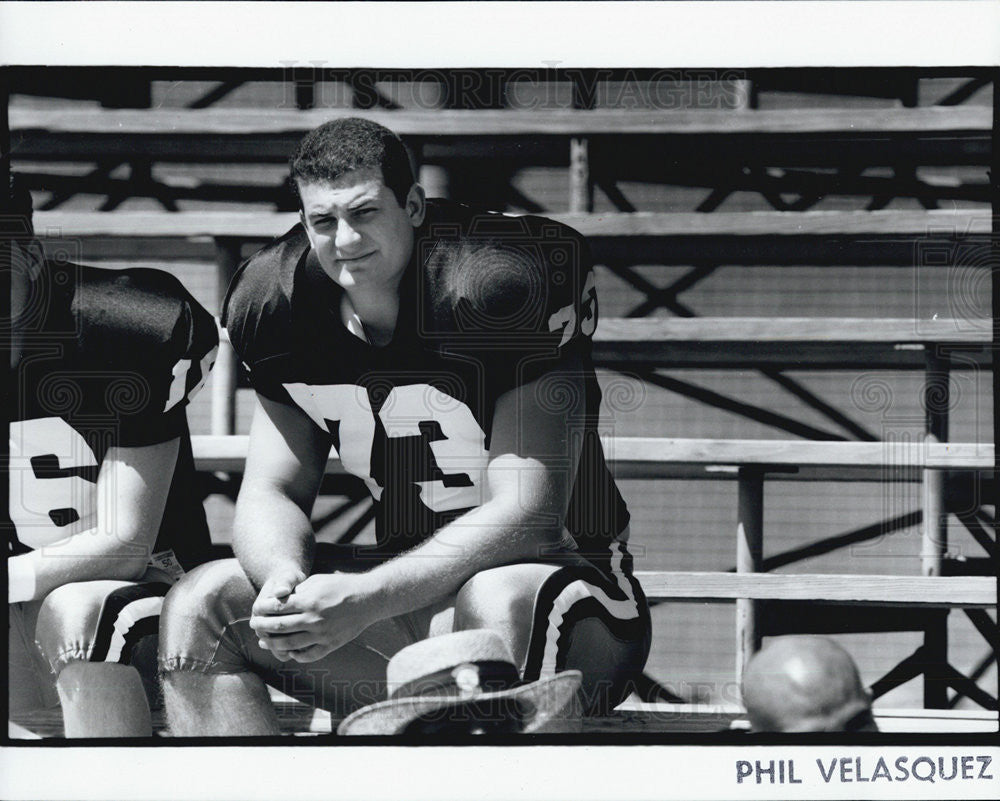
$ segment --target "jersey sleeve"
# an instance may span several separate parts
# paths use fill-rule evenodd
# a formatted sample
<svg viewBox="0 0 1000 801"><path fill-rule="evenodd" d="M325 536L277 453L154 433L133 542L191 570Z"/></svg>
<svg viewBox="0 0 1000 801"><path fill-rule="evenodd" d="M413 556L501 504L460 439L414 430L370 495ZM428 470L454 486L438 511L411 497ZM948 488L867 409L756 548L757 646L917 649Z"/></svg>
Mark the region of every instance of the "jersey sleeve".
<svg viewBox="0 0 1000 801"><path fill-rule="evenodd" d="M470 236L437 239L430 255L430 281L439 285L432 290L437 330L451 333L441 344L443 352L474 359L482 366L482 375L495 394L532 381L576 355L590 356L592 336L597 326L598 305L591 256L586 240L578 232L554 221L530 217L491 219L485 235L473 229Z"/></svg>
<svg viewBox="0 0 1000 801"><path fill-rule="evenodd" d="M222 324L237 355L247 371L250 382L255 391L267 398L285 404L293 404L282 384L289 378L285 374L294 360L295 323L292 312L292 299L297 263L308 255L309 243L300 225L249 258L233 278L223 304Z"/></svg>
<svg viewBox="0 0 1000 801"><path fill-rule="evenodd" d="M82 333L90 369L98 371L107 366L104 400L108 411L116 421L118 444L129 447L152 445L186 434L186 406L204 385L218 352L218 330L215 320L190 294L176 278L162 271L147 269L118 271L109 285L97 285L90 291L104 296L84 300L89 309Z"/></svg>

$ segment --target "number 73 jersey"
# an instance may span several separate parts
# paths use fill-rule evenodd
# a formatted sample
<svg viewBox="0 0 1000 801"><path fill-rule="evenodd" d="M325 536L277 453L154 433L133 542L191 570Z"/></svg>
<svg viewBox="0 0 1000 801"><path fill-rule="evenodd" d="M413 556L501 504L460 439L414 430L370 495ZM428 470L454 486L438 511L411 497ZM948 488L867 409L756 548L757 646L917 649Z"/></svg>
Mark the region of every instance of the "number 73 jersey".
<svg viewBox="0 0 1000 801"><path fill-rule="evenodd" d="M96 528L101 516L115 511L97 509L97 478L109 448L147 446L180 438L179 453L153 553L172 552L184 568L194 567L208 555L209 536L204 511L194 483L194 469L186 418L186 404L205 382L217 352L218 335L215 321L170 274L148 269L105 270L49 260L34 287L25 317L20 359L14 370L13 403L9 429L8 540L10 554L41 548Z"/></svg>
<svg viewBox="0 0 1000 801"><path fill-rule="evenodd" d="M626 527L629 514L606 465L597 429L600 395L591 360L591 337L597 325L597 299L588 247L579 233L549 219L474 212L458 204L431 200L400 286L400 309L391 343L375 348L345 324L341 311L343 290L323 272L300 225L250 258L232 281L222 319L258 393L270 399L300 408L330 440L345 469L364 480L375 500L378 544L392 553L411 547L463 512L484 502L484 476L496 400L506 391L533 381L539 407L555 411L571 402L581 383L585 390L586 427L572 434L583 441L566 527L584 552L599 562ZM565 378L567 368L581 373L574 382Z"/></svg>

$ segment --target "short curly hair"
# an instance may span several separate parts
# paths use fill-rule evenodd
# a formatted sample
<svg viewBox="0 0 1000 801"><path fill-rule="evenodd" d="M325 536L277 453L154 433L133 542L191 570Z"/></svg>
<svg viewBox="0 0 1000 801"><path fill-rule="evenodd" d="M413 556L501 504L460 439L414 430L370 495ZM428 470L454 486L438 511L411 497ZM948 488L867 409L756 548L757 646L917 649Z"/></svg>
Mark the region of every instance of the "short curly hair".
<svg viewBox="0 0 1000 801"><path fill-rule="evenodd" d="M345 173L363 169L380 169L384 183L393 193L400 206L404 206L408 193L415 182L415 178L408 154L400 138L390 129L367 119L352 117L332 120L312 130L302 139L290 160L290 182L297 195L299 183L332 182Z"/></svg>

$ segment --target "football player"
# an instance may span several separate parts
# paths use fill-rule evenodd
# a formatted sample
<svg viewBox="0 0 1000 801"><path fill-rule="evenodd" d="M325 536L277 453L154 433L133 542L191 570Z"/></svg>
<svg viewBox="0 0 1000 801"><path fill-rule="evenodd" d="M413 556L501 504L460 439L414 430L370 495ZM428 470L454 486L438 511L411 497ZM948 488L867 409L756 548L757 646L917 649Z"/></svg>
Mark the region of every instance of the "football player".
<svg viewBox="0 0 1000 801"><path fill-rule="evenodd" d="M863 686L856 664L848 652L830 638L818 636L793 635L774 638L749 661L742 680L742 694L753 732L823 732L878 731L877 725L873 717L871 693Z"/></svg>
<svg viewBox="0 0 1000 801"><path fill-rule="evenodd" d="M453 630L490 627L509 643L525 682L573 668L583 671L582 702L593 711L618 704L648 655L650 618L627 548L629 513L605 463L598 427L600 392L589 355L598 309L587 244L577 232L547 219L476 213L460 204L425 200L399 137L382 126L360 119L341 119L321 126L304 137L291 162L291 178L301 202L301 223L252 257L234 277L225 303L224 324L257 393L246 471L237 504L234 539L237 561L211 563L187 575L168 595L161 623L161 665L169 722L175 735L277 733L277 725L264 682L341 715L385 696L385 661L413 641ZM376 547L318 548L309 517L332 448L345 469L367 483L376 507Z"/></svg>
<svg viewBox="0 0 1000 801"><path fill-rule="evenodd" d="M13 381L7 382L5 407L9 412L9 494L8 515L9 707L12 715L61 702L66 736L117 737L152 735L147 695L156 687L156 640L159 611L169 584L209 556L209 532L197 490L185 408L214 363L218 340L216 322L172 276L152 269L107 270L77 265L61 259L47 260L31 228L31 197L11 183L2 217L4 259L10 267L12 316L5 326Z"/></svg>

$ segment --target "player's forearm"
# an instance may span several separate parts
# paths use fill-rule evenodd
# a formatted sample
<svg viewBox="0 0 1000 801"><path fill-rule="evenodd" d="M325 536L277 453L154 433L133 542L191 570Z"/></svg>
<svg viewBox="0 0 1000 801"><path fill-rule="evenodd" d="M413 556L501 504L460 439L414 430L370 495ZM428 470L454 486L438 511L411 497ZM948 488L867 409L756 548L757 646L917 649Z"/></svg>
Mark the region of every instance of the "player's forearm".
<svg viewBox="0 0 1000 801"><path fill-rule="evenodd" d="M478 572L517 561L541 558L559 548L562 527L551 514L531 513L515 503L492 501L465 514L414 549L374 569L367 574L376 595L380 618L392 617L441 600L457 592L465 582Z"/></svg>
<svg viewBox="0 0 1000 801"><path fill-rule="evenodd" d="M139 542L121 542L109 532L93 529L75 535L52 545L9 559L8 568L9 601L22 601L42 599L58 587L70 583L101 580L114 580L131 581L139 578L145 570L149 559L149 549Z"/></svg>
<svg viewBox="0 0 1000 801"><path fill-rule="evenodd" d="M303 577L308 575L312 566L315 538L309 517L286 495L268 484L243 484L237 504L234 525L234 551L244 571L258 590L271 577L279 572L300 572Z"/></svg>

